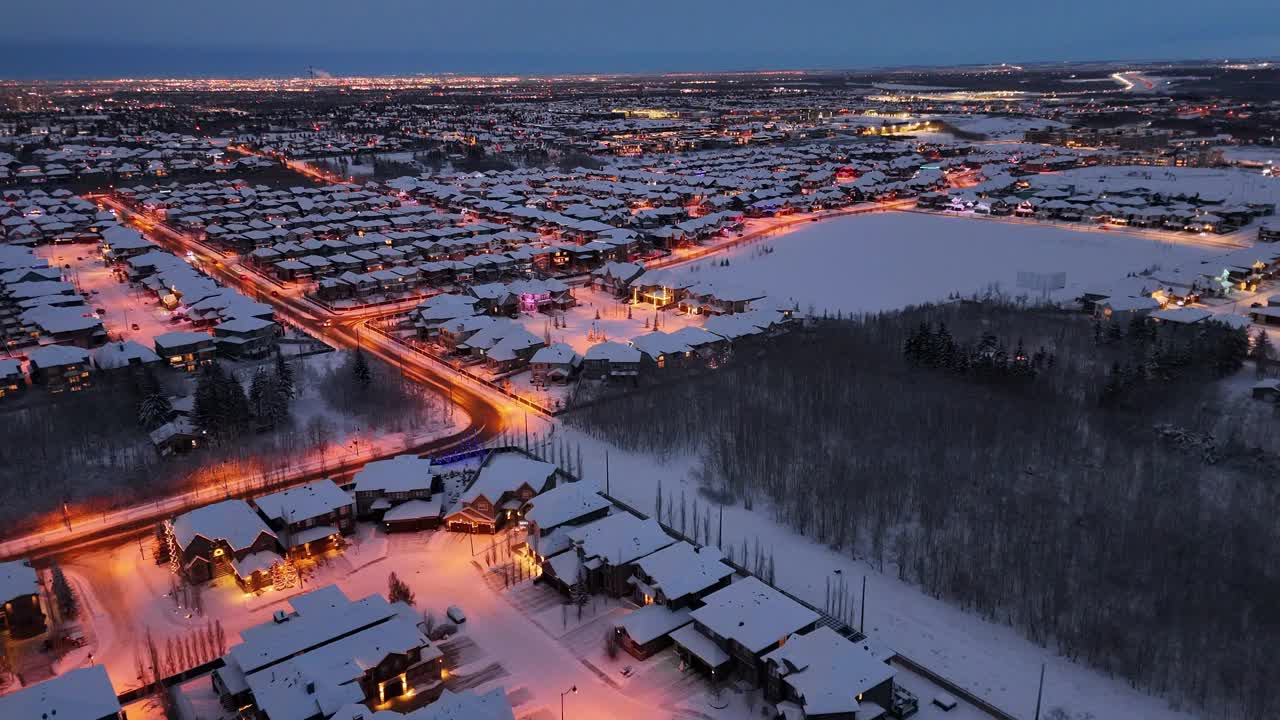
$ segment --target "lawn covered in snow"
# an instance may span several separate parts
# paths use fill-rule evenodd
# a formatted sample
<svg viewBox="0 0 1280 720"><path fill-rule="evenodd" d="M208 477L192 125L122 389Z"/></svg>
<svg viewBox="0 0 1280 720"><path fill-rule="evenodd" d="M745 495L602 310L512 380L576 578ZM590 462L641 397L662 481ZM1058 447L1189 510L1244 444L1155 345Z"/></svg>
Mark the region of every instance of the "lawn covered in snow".
<svg viewBox="0 0 1280 720"><path fill-rule="evenodd" d="M773 299L797 303L802 311L857 313L882 311L945 298L952 294L973 295L993 286L1016 296L1018 271L1066 272L1068 289L1114 280L1155 265L1169 267L1222 253L1118 232L976 221L912 213L881 213L845 217L810 225L776 238L745 246L688 266L684 271L700 281L716 281L764 291Z"/></svg>

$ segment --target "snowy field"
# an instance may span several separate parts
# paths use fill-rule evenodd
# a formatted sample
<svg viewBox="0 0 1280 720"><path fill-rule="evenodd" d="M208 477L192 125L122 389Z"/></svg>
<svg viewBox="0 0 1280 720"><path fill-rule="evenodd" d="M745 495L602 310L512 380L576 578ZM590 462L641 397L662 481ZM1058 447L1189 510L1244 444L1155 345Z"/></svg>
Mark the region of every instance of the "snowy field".
<svg viewBox="0 0 1280 720"><path fill-rule="evenodd" d="M1233 168L1173 168L1128 166L1093 166L1072 169L1056 173L1031 176L1030 181L1034 189L1069 187L1076 193L1102 193L1123 188L1144 188L1159 193L1198 194L1205 198L1218 197L1226 207L1251 202L1280 203L1280 179L1264 177L1257 171Z"/></svg>
<svg viewBox="0 0 1280 720"><path fill-rule="evenodd" d="M882 213L839 218L795 230L786 237L736 248L722 255L690 265L683 271L700 280L723 282L764 291L773 299L798 304L802 311L856 313L883 311L945 298L955 292L968 296L994 285L1016 296L1018 271L1066 272L1068 289L1117 279L1155 265L1167 267L1212 256L1216 251L1117 233L974 221L911 213ZM718 265L726 257L729 267Z"/></svg>
<svg viewBox="0 0 1280 720"><path fill-rule="evenodd" d="M1040 665L1047 663L1042 717L1060 707L1071 720L1103 720L1137 718L1148 720L1189 720L1195 716L1169 708L1168 703L1029 642L1011 628L988 621L929 596L916 587L898 580L891 565L882 574L861 560L813 542L773 520L767 507L759 504L750 512L737 505L724 508L723 545L739 547L759 541L762 549L785 561L776 564L777 585L821 608L824 603L828 580L843 577L850 587L857 587L867 577L866 634L873 640L937 672L1019 718L1033 716ZM607 449L612 495L644 512L652 512L659 480L664 493L678 499L682 492L692 501L699 493L690 476L695 459L685 456L665 458L626 452L574 430L567 430L565 440L571 447L581 445L585 478L604 478ZM958 716L925 706L937 690L921 678L900 670L905 685L920 696L922 718ZM974 711L960 717L981 717ZM710 504L700 498L704 509Z"/></svg>

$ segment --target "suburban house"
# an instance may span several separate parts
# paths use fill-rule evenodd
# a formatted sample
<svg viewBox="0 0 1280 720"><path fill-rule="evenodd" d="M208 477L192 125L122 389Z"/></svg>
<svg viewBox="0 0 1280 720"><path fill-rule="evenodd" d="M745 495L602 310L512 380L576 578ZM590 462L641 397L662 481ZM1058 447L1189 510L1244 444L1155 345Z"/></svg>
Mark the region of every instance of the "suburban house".
<svg viewBox="0 0 1280 720"><path fill-rule="evenodd" d="M323 479L253 499L257 512L269 525L290 556L308 556L338 547L340 538L355 531L355 501L349 494L341 489L330 479Z"/></svg>
<svg viewBox="0 0 1280 720"><path fill-rule="evenodd" d="M236 358L260 358L266 356L274 347L280 332L279 326L274 322L255 317L237 317L212 327L217 349L226 356Z"/></svg>
<svg viewBox="0 0 1280 720"><path fill-rule="evenodd" d="M175 518L170 525L170 534L174 544L170 552L175 553L181 571L191 583L203 583L225 575L233 575L243 590L256 590L270 584L270 567L281 561L280 546L275 534L244 500L227 500L196 509Z"/></svg>
<svg viewBox="0 0 1280 720"><path fill-rule="evenodd" d="M754 577L747 577L703 598L703 606L692 611L693 625L682 628L671 635L679 653L690 663L712 672L727 670L738 674L753 684L760 685L766 676L765 656L782 645L788 637L815 629L819 615Z"/></svg>
<svg viewBox="0 0 1280 720"><path fill-rule="evenodd" d="M569 550L549 557L542 565L544 577L566 593L575 584L584 583L590 592L604 591L616 598L631 593L630 579L636 561L676 542L675 538L667 534L654 519L642 519L630 513L618 513L581 526L568 529L566 535L573 544Z"/></svg>
<svg viewBox="0 0 1280 720"><path fill-rule="evenodd" d="M607 341L591 346L583 357L582 370L584 377L596 379L636 378L639 374L642 357L640 351L633 347L612 341Z"/></svg>
<svg viewBox="0 0 1280 720"><path fill-rule="evenodd" d="M531 357L529 361L533 384L538 385L565 384L576 374L581 365L582 357L575 352L571 346L562 342L557 342L548 346L540 348Z"/></svg>
<svg viewBox="0 0 1280 720"><path fill-rule="evenodd" d="M580 481L563 484L536 496L526 502L522 509L522 515L529 524L527 542L536 559L540 562L550 555L568 549L569 543L564 533L558 533L555 539L543 543L543 539L565 529L585 524L606 517L612 503L599 493L594 484L586 481Z"/></svg>
<svg viewBox="0 0 1280 720"><path fill-rule="evenodd" d="M782 715L807 720L875 720L884 716L894 704L894 669L887 662L890 656L880 656L867 641L855 642L842 636L826 625L805 634L792 634L781 646L764 657L766 671L765 696L776 703Z"/></svg>
<svg viewBox="0 0 1280 720"><path fill-rule="evenodd" d="M413 615L376 594L351 602L336 586L330 585L289 599L293 612L278 612L272 620L241 631L242 643L231 648L213 675L213 686L226 708L241 708L242 716L266 720L320 720L351 704L379 704L410 691L416 685L440 680L444 656L421 632Z"/></svg>
<svg viewBox="0 0 1280 720"><path fill-rule="evenodd" d="M26 379L19 360L11 359L0 359L0 398L7 397L26 388Z"/></svg>
<svg viewBox="0 0 1280 720"><path fill-rule="evenodd" d="M367 463L353 478L357 517L381 520L388 531L429 529L437 527L441 521L443 484L432 468L431 460L410 454Z"/></svg>
<svg viewBox="0 0 1280 720"><path fill-rule="evenodd" d="M494 533L508 523L521 517L521 510L530 499L554 486L557 469L555 465L537 460L518 452L502 452L489 455L472 484L461 495L458 502L445 516L445 526L451 531L481 533Z"/></svg>
<svg viewBox="0 0 1280 720"><path fill-rule="evenodd" d="M591 286L596 289L610 293L617 297L625 297L631 284L639 278L644 272L643 266L639 263L625 262L608 262L591 273Z"/></svg>
<svg viewBox="0 0 1280 720"><path fill-rule="evenodd" d="M0 562L0 629L8 630L14 638L32 637L44 631L46 627L46 621L39 599L41 589L36 571L25 561Z"/></svg>
<svg viewBox="0 0 1280 720"><path fill-rule="evenodd" d="M152 350L132 340L124 341L111 341L91 352L92 363L99 371L107 372L135 370L159 365L161 361L159 355Z"/></svg>
<svg viewBox="0 0 1280 720"><path fill-rule="evenodd" d="M672 645L671 633L692 623L691 611L687 608L675 609L662 605L650 604L631 612L615 625L614 631L621 647L634 657L642 660Z"/></svg>
<svg viewBox="0 0 1280 720"><path fill-rule="evenodd" d="M172 367L192 372L201 366L211 362L215 359L216 347L214 338L206 333L190 331L179 331L158 335L153 338L155 352Z"/></svg>
<svg viewBox="0 0 1280 720"><path fill-rule="evenodd" d="M89 354L86 350L74 346L47 345L28 352L28 359L30 363L32 383L44 386L50 393L59 393L65 391L78 391L91 385L90 375Z"/></svg>
<svg viewBox="0 0 1280 720"><path fill-rule="evenodd" d="M125 720L117 695L103 666L93 665L70 670L43 682L0 696L0 719L13 720Z"/></svg>
<svg viewBox="0 0 1280 720"><path fill-rule="evenodd" d="M515 720L515 716L504 687L498 686L484 693L473 690L454 692L446 688L435 700L428 705L404 714L388 709L372 711L365 705L351 704L340 709L328 720Z"/></svg>
<svg viewBox="0 0 1280 720"><path fill-rule="evenodd" d="M660 604L674 609L698 607L702 597L728 586L734 570L722 561L722 555L718 548L711 546L696 548L688 542L682 541L635 561L635 571L629 581L633 588L633 600L641 605Z"/></svg>

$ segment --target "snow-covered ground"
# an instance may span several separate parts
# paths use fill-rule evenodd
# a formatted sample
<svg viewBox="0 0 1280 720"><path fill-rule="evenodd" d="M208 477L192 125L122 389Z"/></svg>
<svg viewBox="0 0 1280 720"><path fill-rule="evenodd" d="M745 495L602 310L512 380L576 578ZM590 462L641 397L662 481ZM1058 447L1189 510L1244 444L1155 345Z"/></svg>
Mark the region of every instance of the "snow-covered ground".
<svg viewBox="0 0 1280 720"><path fill-rule="evenodd" d="M750 512L737 505L724 509L723 545L740 547L745 540L753 546L756 540L777 558L776 577L779 586L819 607L824 604L828 580L843 577L850 587L859 587L862 577L867 576L866 632L869 637L963 686L1019 718L1032 716L1041 662L1047 664L1043 709L1063 708L1073 720L1139 718L1150 720L1187 720L1193 716L1168 707L1168 703L1029 642L1007 626L995 624L929 596L916 587L897 580L893 567L880 574L867 563L813 542L772 520L768 508L758 505ZM659 458L624 451L573 430L565 431L567 443L582 447L585 478L604 479L607 449L611 494L645 512L652 512L658 482L674 497L698 497L697 488L689 478L695 463L692 457ZM923 718L926 704L936 691L908 673L903 678L920 696Z"/></svg>
<svg viewBox="0 0 1280 720"><path fill-rule="evenodd" d="M1068 290L1103 281L1112 281L1157 264L1166 267L1211 256L1215 251L1124 234L1031 225L980 222L912 213L882 213L839 218L797 229L783 238L736 248L682 269L698 280L723 282L766 291L771 299L798 303L801 310L853 313L881 311L944 298L955 292L968 296L997 284L1004 293L1020 294L1017 284L1018 271L1067 273ZM730 266L719 265L727 257Z"/></svg>

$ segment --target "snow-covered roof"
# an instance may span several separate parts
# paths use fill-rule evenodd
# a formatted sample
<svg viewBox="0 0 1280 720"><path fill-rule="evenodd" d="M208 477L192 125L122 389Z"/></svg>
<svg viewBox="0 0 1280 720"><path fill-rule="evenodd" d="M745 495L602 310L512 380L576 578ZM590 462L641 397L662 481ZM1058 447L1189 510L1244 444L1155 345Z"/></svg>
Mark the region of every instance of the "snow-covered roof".
<svg viewBox="0 0 1280 720"><path fill-rule="evenodd" d="M510 452L492 454L480 471L476 479L459 498L463 504L469 503L482 495L489 500L496 503L503 493L515 491L522 485L527 483L536 493L543 488L556 469L555 465L534 459L519 453Z"/></svg>
<svg viewBox="0 0 1280 720"><path fill-rule="evenodd" d="M565 343L561 342L556 342L551 345L541 348L534 353L529 362L533 363L560 364L571 364L579 357L572 347Z"/></svg>
<svg viewBox="0 0 1280 720"><path fill-rule="evenodd" d="M588 361L599 360L622 363L638 363L641 359L640 351L632 347L613 341L605 341L592 346L585 352L584 359Z"/></svg>
<svg viewBox="0 0 1280 720"><path fill-rule="evenodd" d="M426 518L439 518L442 510L442 503L440 495L427 500L415 499L406 501L387 510L382 517L384 522L411 521Z"/></svg>
<svg viewBox="0 0 1280 720"><path fill-rule="evenodd" d="M0 717L16 720L99 720L119 713L121 708L105 669L100 664L88 667L75 669L36 685L22 689L0 698Z"/></svg>
<svg viewBox="0 0 1280 720"><path fill-rule="evenodd" d="M269 520L293 523L328 514L342 507L352 505L354 501L351 496L342 490L330 479L322 479L303 485L253 499L253 503Z"/></svg>
<svg viewBox="0 0 1280 720"><path fill-rule="evenodd" d="M420 490L430 490L433 476L430 459L419 457L411 453L368 463L354 477L355 492L410 492Z"/></svg>
<svg viewBox="0 0 1280 720"><path fill-rule="evenodd" d="M527 504L525 518L544 531L554 528L610 506L610 502L598 493L598 489L594 484L586 481L566 483L534 497Z"/></svg>
<svg viewBox="0 0 1280 720"><path fill-rule="evenodd" d="M617 627L623 628L631 639L639 644L644 644L693 622L688 608L673 611L667 606L654 603L644 606L630 613L617 623Z"/></svg>
<svg viewBox="0 0 1280 720"><path fill-rule="evenodd" d="M584 559L599 558L616 566L626 564L648 555L674 543L676 539L667 534L654 519L642 519L629 513L618 513L569 531L569 535L580 548Z"/></svg>
<svg viewBox="0 0 1280 720"><path fill-rule="evenodd" d="M705 597L704 606L693 612L694 619L721 637L737 641L751 652L756 653L776 643L782 638L801 630L820 619L816 613L767 585L755 577L748 577Z"/></svg>
<svg viewBox="0 0 1280 720"><path fill-rule="evenodd" d="M503 687L499 686L483 694L468 689L458 693L445 689L437 700L426 706L404 716L404 720L514 720L514 713Z"/></svg>
<svg viewBox="0 0 1280 720"><path fill-rule="evenodd" d="M721 561L722 555L718 548L711 546L696 548L690 543L682 541L662 549L637 561L637 565L652 581L651 586L662 591L667 598L674 600L709 588L733 573L733 569Z"/></svg>
<svg viewBox="0 0 1280 720"><path fill-rule="evenodd" d="M334 585L329 585L289 599L294 611L284 622L269 621L241 631L242 643L231 648L229 655L247 675L292 656L304 650L324 645L360 629L383 623L397 616L397 610L380 595L374 594L357 601L351 601Z"/></svg>
<svg viewBox="0 0 1280 720"><path fill-rule="evenodd" d="M791 635L781 647L765 655L765 660L777 663L778 672L802 699L806 716L820 716L856 712L858 708L857 696L878 686L892 678L896 672L866 642L856 643L843 637L827 626L822 626L805 635Z"/></svg>
<svg viewBox="0 0 1280 720"><path fill-rule="evenodd" d="M12 561L0 563L0 605L10 600L32 594L38 594L40 590L36 571L24 561Z"/></svg>
<svg viewBox="0 0 1280 720"><path fill-rule="evenodd" d="M45 368L78 363L82 363L88 360L89 355L87 351L79 347L56 345L47 345L28 352L28 360L38 368Z"/></svg>
<svg viewBox="0 0 1280 720"><path fill-rule="evenodd" d="M95 365L102 369L113 369L127 366L134 361L145 364L159 361L159 356L151 349L131 340L110 342L95 350L92 354Z"/></svg>
<svg viewBox="0 0 1280 720"><path fill-rule="evenodd" d="M679 628L670 633L671 639L707 664L711 668L720 667L729 661L729 655L713 641L698 631L694 625L690 624Z"/></svg>
<svg viewBox="0 0 1280 720"><path fill-rule="evenodd" d="M173 522L173 531L179 546L185 549L198 535L210 540L224 539L234 551L250 547L262 533L276 536L244 500L232 499L205 506L180 515Z"/></svg>

